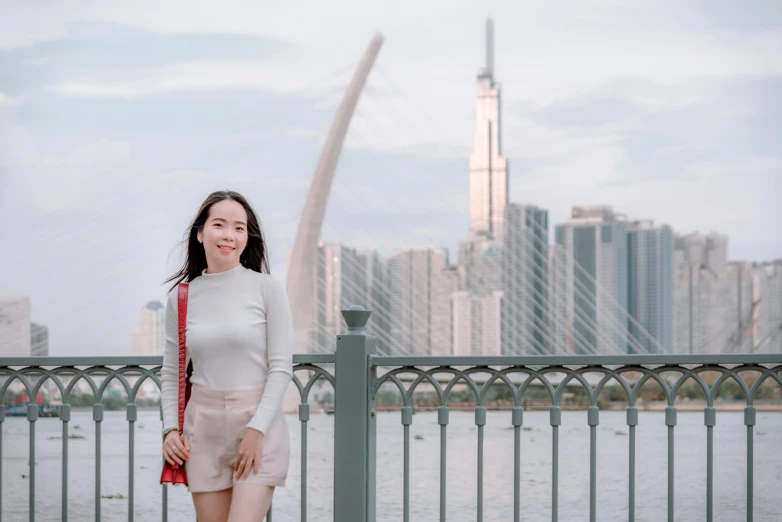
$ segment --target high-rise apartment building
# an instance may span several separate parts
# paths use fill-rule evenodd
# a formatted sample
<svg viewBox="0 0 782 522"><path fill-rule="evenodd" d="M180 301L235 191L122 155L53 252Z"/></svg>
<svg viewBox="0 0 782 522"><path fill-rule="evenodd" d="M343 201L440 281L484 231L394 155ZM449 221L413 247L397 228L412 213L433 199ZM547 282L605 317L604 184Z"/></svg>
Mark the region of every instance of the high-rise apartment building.
<svg viewBox="0 0 782 522"><path fill-rule="evenodd" d="M450 308L450 295L458 286L458 278L453 268L449 267L447 250L439 247L420 247L401 249L394 252L388 261L389 279L392 299L391 303L392 317L389 333L395 345L393 349L396 353L420 355L449 353L451 351Z"/></svg>
<svg viewBox="0 0 782 522"><path fill-rule="evenodd" d="M671 353L673 349L673 233L670 227L666 225L656 226L652 221L635 221L628 223L628 301L627 308L628 316L629 352L634 353Z"/></svg>
<svg viewBox="0 0 782 522"><path fill-rule="evenodd" d="M28 296L0 296L0 355L4 357L27 357L31 355L31 302Z"/></svg>
<svg viewBox="0 0 782 522"><path fill-rule="evenodd" d="M777 259L770 262L760 263L755 267L758 273L759 290L758 292L759 306L757 321L757 344L753 347L753 351L782 353L782 259Z"/></svg>
<svg viewBox="0 0 782 522"><path fill-rule="evenodd" d="M555 351L550 342L549 329L549 278L548 211L535 206L509 203L507 209L502 260L502 286L503 296L501 317L502 333L502 353L510 355L529 354L546 354Z"/></svg>
<svg viewBox="0 0 782 522"><path fill-rule="evenodd" d="M31 347L31 355L37 357L45 357L49 355L49 336L48 327L44 325L40 325L35 323L31 323L30 337Z"/></svg>
<svg viewBox="0 0 782 522"><path fill-rule="evenodd" d="M704 235L695 233L690 235L676 236L674 241L673 330L673 345L675 353L719 353L724 351L727 338L733 330L733 326L725 324L725 314L727 298L728 237L717 234Z"/></svg>
<svg viewBox="0 0 782 522"><path fill-rule="evenodd" d="M336 337L346 329L341 312L356 303L372 311L372 318L367 327L368 334L377 336L379 350L384 354L388 348L389 340L387 333L388 324L391 319L390 308L390 291L388 287L385 263L375 251L367 249L360 250L337 243L319 242L317 256L314 296L315 309L313 323L311 327L311 351L322 352L333 352L336 347Z"/></svg>
<svg viewBox="0 0 782 522"><path fill-rule="evenodd" d="M136 331L131 334L131 353L135 356L156 356L163 355L165 344L165 308L161 302L157 301L150 301L140 310Z"/></svg>
<svg viewBox="0 0 782 522"><path fill-rule="evenodd" d="M723 339L716 339L716 343L724 343L721 352L733 352L750 353L759 341L760 281L760 275L753 263L744 261L732 261L727 263L725 274L725 295L723 303L723 314L722 322L727 329Z"/></svg>
<svg viewBox="0 0 782 522"><path fill-rule="evenodd" d="M627 229L625 217L616 214L607 206L574 207L571 220L556 226L555 236L556 244L562 258L556 264L557 272L554 277L560 280L553 285L562 289L557 315L551 319L560 322L563 339L555 339L556 343L571 347L574 353L627 353L627 256Z"/></svg>
<svg viewBox="0 0 782 522"><path fill-rule="evenodd" d="M501 310L503 295L503 291L497 290L484 295L476 295L466 291L460 291L453 294L453 354L461 356L497 356L502 354Z"/></svg>

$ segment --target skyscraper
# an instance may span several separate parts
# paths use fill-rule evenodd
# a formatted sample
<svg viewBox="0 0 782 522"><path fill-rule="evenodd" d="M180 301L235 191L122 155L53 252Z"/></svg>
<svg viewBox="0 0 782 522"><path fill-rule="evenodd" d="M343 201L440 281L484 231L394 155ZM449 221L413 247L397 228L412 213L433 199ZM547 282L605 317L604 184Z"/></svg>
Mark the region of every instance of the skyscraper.
<svg viewBox="0 0 782 522"><path fill-rule="evenodd" d="M502 355L501 309L503 296L502 290L496 290L487 294L479 296L466 291L460 291L453 294L453 354L461 356L469 355L494 356Z"/></svg>
<svg viewBox="0 0 782 522"><path fill-rule="evenodd" d="M45 357L49 355L48 331L48 327L44 325L40 325L35 323L31 323L31 329L30 333L31 341L31 355L38 357Z"/></svg>
<svg viewBox="0 0 782 522"><path fill-rule="evenodd" d="M430 356L447 356L454 355L454 328L453 295L461 289L461 279L458 267L448 265L435 275L432 287L432 311L431 322L433 331L440 332L445 335L434 335L431 341Z"/></svg>
<svg viewBox="0 0 782 522"><path fill-rule="evenodd" d="M549 324L548 211L535 206L509 203L507 207L506 228L502 261L502 289L504 293L502 305L502 353L507 355L552 353L553 348L550 344L548 334Z"/></svg>
<svg viewBox="0 0 782 522"><path fill-rule="evenodd" d="M390 307L391 296L387 278L387 265L376 250L368 249L358 249L338 243L327 243L319 240L316 259L313 294L313 321L310 327L308 350L318 352L333 352L336 347L336 336L342 333L346 328L341 312L352 305L362 305L372 312L372 317L367 326L367 333L377 337L378 350L382 353L387 353L390 345L388 331L391 318ZM288 264L293 251L288 249L286 255Z"/></svg>
<svg viewBox="0 0 782 522"><path fill-rule="evenodd" d="M460 276L460 291L452 296L451 303L452 337L454 354L501 354L502 334L503 259L506 210L508 198L507 160L501 155L501 85L494 79L494 26L492 18L486 21L486 63L477 76L476 111L476 123L473 149L469 159L470 175L470 227L468 239L460 243L457 258Z"/></svg>
<svg viewBox="0 0 782 522"><path fill-rule="evenodd" d="M354 304L360 304L371 310L367 288L367 277L366 264L361 262L356 249L337 243L325 243L321 241L318 245L315 282L313 301L316 305L314 311L314 321L311 332L311 349L318 351L333 352L336 347L336 336L345 330L341 311ZM383 316L382 310L373 310L373 323L375 316Z"/></svg>
<svg viewBox="0 0 782 522"><path fill-rule="evenodd" d="M488 295L493 292L502 290L503 280L502 270L504 245L501 241L489 239L478 239L460 242L457 260L460 272L462 289L478 296Z"/></svg>
<svg viewBox="0 0 782 522"><path fill-rule="evenodd" d="M616 214L607 206L573 207L572 219L556 227L556 246L562 250L563 266L557 265L560 270L554 277L560 279L554 286L563 289L562 301L559 305L560 313L552 320L563 322L565 339L554 340L566 346L572 346L575 353L627 353L627 230L624 217Z"/></svg>
<svg viewBox="0 0 782 522"><path fill-rule="evenodd" d="M502 240L504 229L505 209L508 198L508 170L507 160L502 156L500 115L501 103L501 85L494 80L494 27L492 18L486 21L486 65L477 76L476 125L473 150L470 157L470 239L488 238Z"/></svg>
<svg viewBox="0 0 782 522"><path fill-rule="evenodd" d="M28 296L5 296L0 298L0 355L7 357L27 357L31 355L31 302Z"/></svg>
<svg viewBox="0 0 782 522"><path fill-rule="evenodd" d="M555 244L549 247L548 264L548 274L547 285L550 353L563 354L573 354L577 352L574 337L572 315L572 296L567 295L568 282L573 278L568 276L568 263L566 259L566 246Z"/></svg>
<svg viewBox="0 0 782 522"><path fill-rule="evenodd" d="M723 272L716 277L707 279L709 270L702 268L695 277L693 307L695 351L714 353L745 353L779 351L782 346L782 259L763 263L743 261L722 262ZM702 279L714 284L700 288ZM703 317L707 312L710 317Z"/></svg>
<svg viewBox="0 0 782 522"><path fill-rule="evenodd" d="M165 347L165 307L158 301L149 301L142 309L139 313L138 323L136 332L131 334L131 353L135 356L147 356L162 355Z"/></svg>
<svg viewBox="0 0 782 522"><path fill-rule="evenodd" d="M661 347L665 353L671 353L673 349L673 319L672 315L673 297L673 233L668 225L655 226L653 222L645 220L628 223L628 303L627 310L630 316L628 326L630 339L629 352L658 353Z"/></svg>
<svg viewBox="0 0 782 522"><path fill-rule="evenodd" d="M372 317L367 326L367 333L376 337L378 350L382 353L391 353L391 345L388 340L388 333L392 316L391 311L391 298L388 277L388 269L386 261L382 259L379 253L372 249L356 249L356 258L358 265L363 272L361 279L362 285L362 293L353 304L363 305L373 312Z"/></svg>
<svg viewBox="0 0 782 522"><path fill-rule="evenodd" d="M758 272L759 290L759 310L757 327L758 331L758 344L755 351L768 352L782 352L782 258L770 262L758 264L756 268Z"/></svg>
<svg viewBox="0 0 782 522"><path fill-rule="evenodd" d="M431 353L450 353L451 338L450 323L450 295L458 283L454 270L448 266L448 254L446 249L439 247L403 248L394 252L388 262L389 278L392 300L391 304L392 318L389 335L396 345L393 349L402 354L427 355Z"/></svg>
<svg viewBox="0 0 782 522"><path fill-rule="evenodd" d="M735 330L734 323L725 325L725 316L727 293L727 257L728 237L717 234L704 235L696 233L688 235L675 237L674 243L673 328L673 344L675 353L720 353L725 349L726 339Z"/></svg>
<svg viewBox="0 0 782 522"><path fill-rule="evenodd" d="M478 238L462 242L459 246L458 263L461 282L459 294L453 296L453 352L458 355L500 355L502 340L503 273L504 245L500 240Z"/></svg>
<svg viewBox="0 0 782 522"><path fill-rule="evenodd" d="M750 353L759 341L760 281L759 274L754 263L743 261L732 261L727 263L725 273L726 277L725 298L723 302L723 323L728 330L723 339L718 339L717 349L721 352L737 352Z"/></svg>

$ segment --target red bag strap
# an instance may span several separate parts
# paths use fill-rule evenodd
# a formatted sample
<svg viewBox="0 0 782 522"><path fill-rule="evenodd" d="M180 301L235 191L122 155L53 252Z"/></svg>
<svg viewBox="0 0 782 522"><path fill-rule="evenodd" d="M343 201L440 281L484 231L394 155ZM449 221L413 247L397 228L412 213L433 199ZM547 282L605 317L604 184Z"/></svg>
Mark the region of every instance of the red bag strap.
<svg viewBox="0 0 782 522"><path fill-rule="evenodd" d="M178 397L178 426L180 433L182 433L184 421L185 399L186 375L186 326L188 293L188 283L180 283L178 286L178 327L179 349L179 356Z"/></svg>

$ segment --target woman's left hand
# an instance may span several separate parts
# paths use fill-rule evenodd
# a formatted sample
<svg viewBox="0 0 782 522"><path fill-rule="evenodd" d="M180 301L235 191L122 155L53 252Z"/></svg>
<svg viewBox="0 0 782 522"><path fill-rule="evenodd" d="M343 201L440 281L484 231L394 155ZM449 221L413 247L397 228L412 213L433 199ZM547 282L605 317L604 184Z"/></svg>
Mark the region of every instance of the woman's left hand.
<svg viewBox="0 0 782 522"><path fill-rule="evenodd" d="M234 469L236 480L243 480L247 478L252 470L254 474L257 474L262 452L263 440L264 435L260 431L250 428L247 431L240 444Z"/></svg>

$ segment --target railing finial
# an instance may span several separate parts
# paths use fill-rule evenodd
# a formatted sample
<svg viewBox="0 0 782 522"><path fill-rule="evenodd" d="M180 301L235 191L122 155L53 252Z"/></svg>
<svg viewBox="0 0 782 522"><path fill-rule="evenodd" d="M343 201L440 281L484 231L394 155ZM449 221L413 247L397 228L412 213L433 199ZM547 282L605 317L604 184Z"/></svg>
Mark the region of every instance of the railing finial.
<svg viewBox="0 0 782 522"><path fill-rule="evenodd" d="M366 335L365 327L372 312L366 310L362 305L351 305L348 309L341 312L348 327L347 335Z"/></svg>

